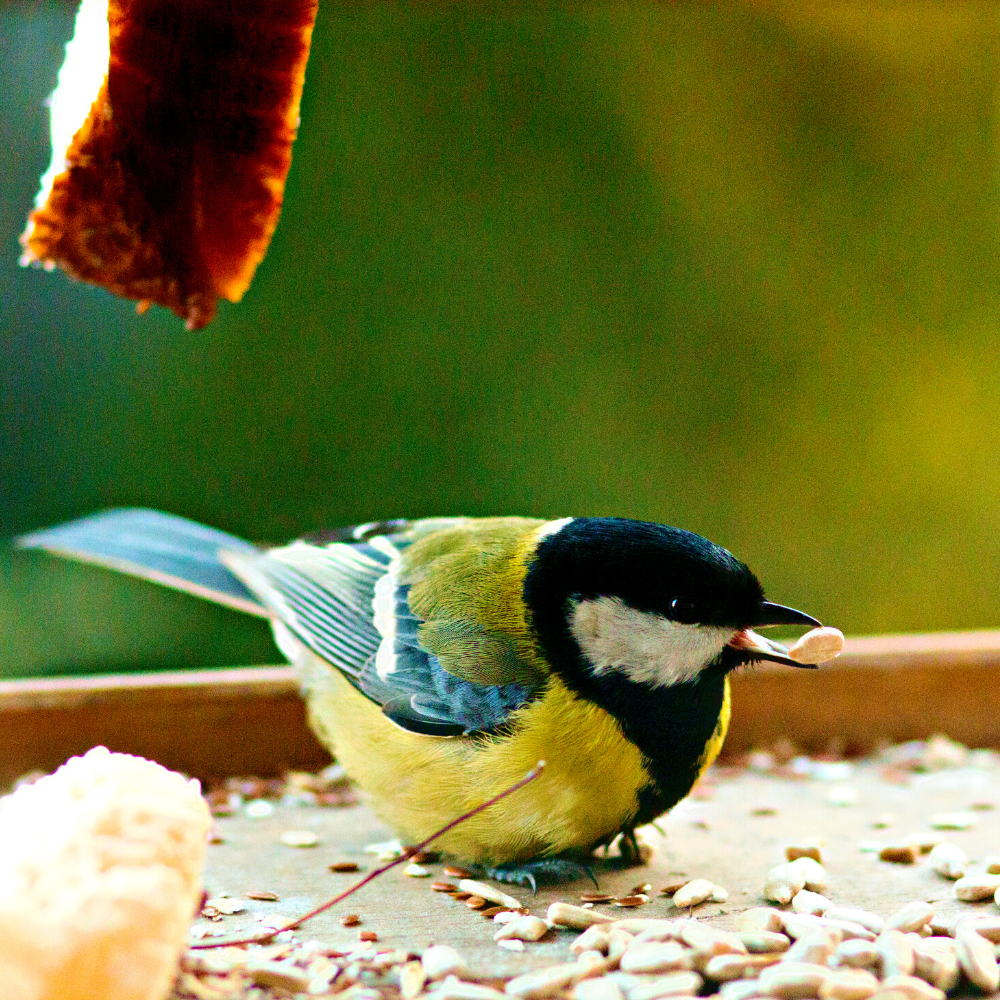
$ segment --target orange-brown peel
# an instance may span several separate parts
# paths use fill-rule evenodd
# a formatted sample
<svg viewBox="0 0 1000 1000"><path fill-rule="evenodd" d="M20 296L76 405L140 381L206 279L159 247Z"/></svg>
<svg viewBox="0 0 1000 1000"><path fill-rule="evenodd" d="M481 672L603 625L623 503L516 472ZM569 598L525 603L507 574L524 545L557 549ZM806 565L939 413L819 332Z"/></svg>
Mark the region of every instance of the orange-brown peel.
<svg viewBox="0 0 1000 1000"><path fill-rule="evenodd" d="M315 0L196 0L110 0L107 6L108 42L107 71L96 97L62 152L58 149L22 238L24 263L41 263L139 302L140 312L154 302L172 309L192 330L204 326L215 314L219 297L238 302L263 258L278 219L296 131L306 63L317 4ZM87 8L91 27L103 17L103 0L84 0L77 24L78 38ZM53 102L53 135L60 90L79 85L68 72L74 39Z"/></svg>

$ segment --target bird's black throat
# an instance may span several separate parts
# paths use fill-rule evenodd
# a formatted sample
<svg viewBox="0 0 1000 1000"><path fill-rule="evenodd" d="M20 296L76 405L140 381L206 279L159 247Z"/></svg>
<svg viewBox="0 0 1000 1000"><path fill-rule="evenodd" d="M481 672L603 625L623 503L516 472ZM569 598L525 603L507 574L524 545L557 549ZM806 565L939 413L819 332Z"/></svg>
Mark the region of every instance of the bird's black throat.
<svg viewBox="0 0 1000 1000"><path fill-rule="evenodd" d="M714 666L705 669L694 681L659 688L637 683L618 673L609 673L596 677L574 671L561 674L573 692L598 705L616 719L625 735L643 754L651 782L639 791L639 810L629 826L643 825L669 809L688 794L697 778L703 754L718 725L725 693L725 670Z"/></svg>

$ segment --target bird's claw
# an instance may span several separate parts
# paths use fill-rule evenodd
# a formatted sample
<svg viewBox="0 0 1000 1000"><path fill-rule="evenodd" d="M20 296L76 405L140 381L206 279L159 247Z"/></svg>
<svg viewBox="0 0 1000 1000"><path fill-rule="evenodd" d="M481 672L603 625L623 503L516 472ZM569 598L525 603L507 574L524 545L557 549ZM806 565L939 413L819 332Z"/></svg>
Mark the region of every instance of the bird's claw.
<svg viewBox="0 0 1000 1000"><path fill-rule="evenodd" d="M597 886L597 880L589 866L573 858L562 856L538 858L527 861L510 863L483 868L484 874L488 877L501 882L520 885L531 888L533 893L537 894L538 884L553 884L587 878Z"/></svg>

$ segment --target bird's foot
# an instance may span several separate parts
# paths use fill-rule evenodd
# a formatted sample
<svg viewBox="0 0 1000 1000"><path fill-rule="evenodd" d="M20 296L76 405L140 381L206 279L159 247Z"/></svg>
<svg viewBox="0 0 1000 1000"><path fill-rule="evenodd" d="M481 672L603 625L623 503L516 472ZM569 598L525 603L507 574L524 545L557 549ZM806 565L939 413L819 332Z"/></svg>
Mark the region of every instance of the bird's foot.
<svg viewBox="0 0 1000 1000"><path fill-rule="evenodd" d="M504 864L491 867L480 866L484 875L497 881L529 887L536 893L539 884L553 884L587 878L597 886L597 881L590 867L579 860L568 856L554 856Z"/></svg>
<svg viewBox="0 0 1000 1000"><path fill-rule="evenodd" d="M595 859L604 867L615 870L645 865L649 852L649 848L639 842L634 830L622 830L609 841L595 848Z"/></svg>

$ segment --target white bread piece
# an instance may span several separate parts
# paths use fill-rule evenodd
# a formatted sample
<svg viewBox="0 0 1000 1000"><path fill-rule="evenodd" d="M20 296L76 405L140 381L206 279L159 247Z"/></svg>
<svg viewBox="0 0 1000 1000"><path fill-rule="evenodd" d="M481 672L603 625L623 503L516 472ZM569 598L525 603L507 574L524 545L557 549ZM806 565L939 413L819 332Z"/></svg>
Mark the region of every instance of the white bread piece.
<svg viewBox="0 0 1000 1000"><path fill-rule="evenodd" d="M150 761L96 747L81 757L73 757L53 773L0 799L0 982L4 1000L163 1000L171 987L192 917L200 900L202 867L210 815L197 783Z"/></svg>

